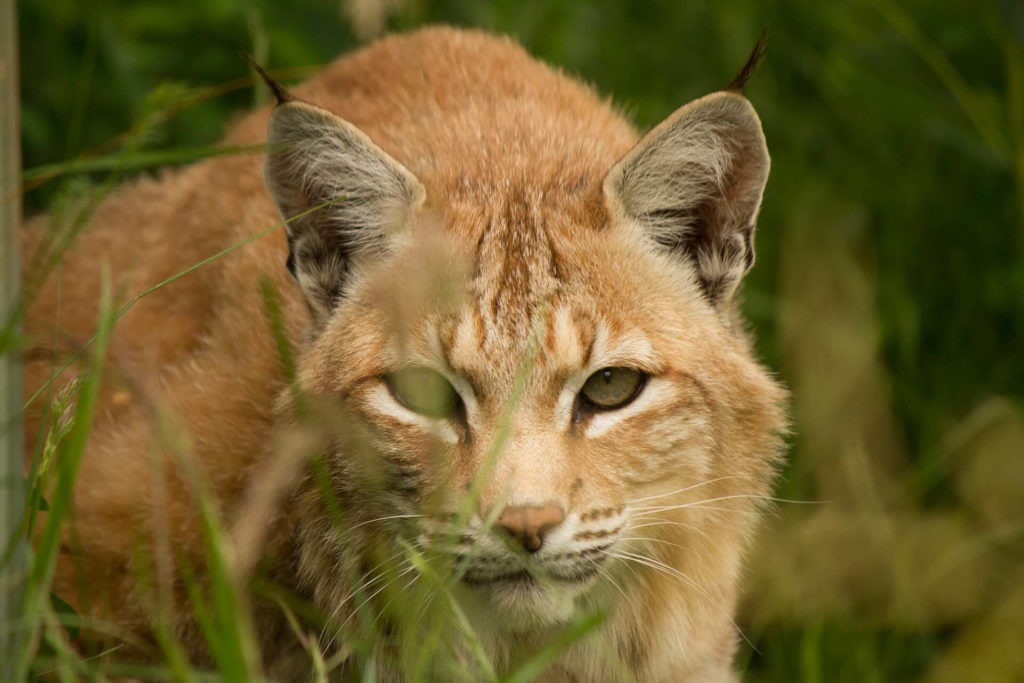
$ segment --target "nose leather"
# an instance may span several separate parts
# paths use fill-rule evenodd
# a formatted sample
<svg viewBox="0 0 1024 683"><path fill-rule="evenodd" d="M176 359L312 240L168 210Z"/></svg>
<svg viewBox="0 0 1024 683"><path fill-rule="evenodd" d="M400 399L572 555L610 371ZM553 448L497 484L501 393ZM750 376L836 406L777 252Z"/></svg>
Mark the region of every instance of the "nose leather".
<svg viewBox="0 0 1024 683"><path fill-rule="evenodd" d="M548 533L562 523L565 518L565 512L560 506L552 504L540 506L513 506L505 508L496 521L496 526L504 530L518 541L527 552L534 553L540 550Z"/></svg>

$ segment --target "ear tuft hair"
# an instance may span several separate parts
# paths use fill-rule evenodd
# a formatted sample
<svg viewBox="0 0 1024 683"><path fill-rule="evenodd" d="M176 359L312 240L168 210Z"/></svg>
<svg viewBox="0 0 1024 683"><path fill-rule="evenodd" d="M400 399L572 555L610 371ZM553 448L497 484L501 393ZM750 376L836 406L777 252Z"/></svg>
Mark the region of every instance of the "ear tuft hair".
<svg viewBox="0 0 1024 683"><path fill-rule="evenodd" d="M249 64L252 69L256 71L273 93L279 106L288 102L295 101L296 98L272 78L268 72L259 64L251 54L242 49L241 53L243 57Z"/></svg>
<svg viewBox="0 0 1024 683"><path fill-rule="evenodd" d="M746 85L760 64L763 58L767 48L768 29L766 27L760 35L752 50L752 51L745 64L738 75L726 86L725 90L738 93L743 94Z"/></svg>

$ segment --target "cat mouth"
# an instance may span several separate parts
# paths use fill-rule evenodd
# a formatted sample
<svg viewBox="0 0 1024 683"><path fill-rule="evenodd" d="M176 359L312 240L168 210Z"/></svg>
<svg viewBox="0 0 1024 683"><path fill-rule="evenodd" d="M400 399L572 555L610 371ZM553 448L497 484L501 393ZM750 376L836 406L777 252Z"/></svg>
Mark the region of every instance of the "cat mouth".
<svg viewBox="0 0 1024 683"><path fill-rule="evenodd" d="M488 575L488 573L468 571L461 577L462 582L472 586L485 586L502 584L509 585L521 585L525 587L533 586L537 584L538 580L526 570L517 571L495 575Z"/></svg>
<svg viewBox="0 0 1024 683"><path fill-rule="evenodd" d="M504 587L542 590L547 587L570 586L586 583L596 576L607 555L609 543L569 553L557 554L548 558L523 557L519 558L498 558L488 555L472 557L461 553L456 556L460 561L465 562L461 582L474 587Z"/></svg>
<svg viewBox="0 0 1024 683"><path fill-rule="evenodd" d="M538 575L525 569L501 573L495 573L491 571L468 569L461 578L462 582L468 585L476 587L487 586L503 586L523 588L541 588L553 584L576 584L586 582L598 573L597 567L588 567L569 572L548 572Z"/></svg>

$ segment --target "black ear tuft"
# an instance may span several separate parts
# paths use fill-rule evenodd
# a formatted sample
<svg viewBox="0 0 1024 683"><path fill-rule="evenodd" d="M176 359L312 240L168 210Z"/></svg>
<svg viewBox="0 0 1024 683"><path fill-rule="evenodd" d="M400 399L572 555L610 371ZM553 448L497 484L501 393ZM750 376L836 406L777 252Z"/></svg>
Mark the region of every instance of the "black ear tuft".
<svg viewBox="0 0 1024 683"><path fill-rule="evenodd" d="M768 30L766 27L760 35L752 50L752 51L745 64L738 75L726 86L725 90L735 92L742 94L747 83L758 67L764 56L767 46Z"/></svg>
<svg viewBox="0 0 1024 683"><path fill-rule="evenodd" d="M241 55L260 76L273 93L279 105L296 100L296 98L272 78L268 72L259 64L251 54L242 49Z"/></svg>

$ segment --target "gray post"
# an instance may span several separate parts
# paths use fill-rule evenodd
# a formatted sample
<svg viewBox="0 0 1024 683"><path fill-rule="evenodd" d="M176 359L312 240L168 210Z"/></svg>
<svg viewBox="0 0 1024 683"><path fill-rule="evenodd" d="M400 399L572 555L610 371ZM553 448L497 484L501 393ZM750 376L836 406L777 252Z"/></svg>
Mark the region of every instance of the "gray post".
<svg viewBox="0 0 1024 683"><path fill-rule="evenodd" d="M13 681L15 661L22 638L22 630L16 627L20 620L25 571L21 524L24 503L21 423L20 419L22 378L20 360L14 349L0 350L0 491L0 553L6 550L9 540L17 539L17 550L5 566L0 567L0 681ZM8 325L20 290L19 244L19 225L21 216L18 69L16 0L0 0L0 241L0 326Z"/></svg>

